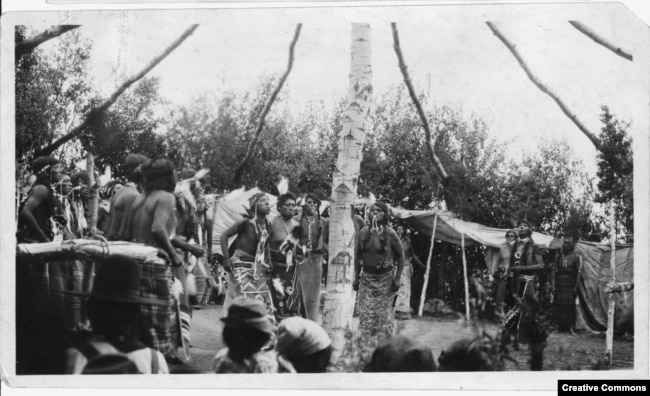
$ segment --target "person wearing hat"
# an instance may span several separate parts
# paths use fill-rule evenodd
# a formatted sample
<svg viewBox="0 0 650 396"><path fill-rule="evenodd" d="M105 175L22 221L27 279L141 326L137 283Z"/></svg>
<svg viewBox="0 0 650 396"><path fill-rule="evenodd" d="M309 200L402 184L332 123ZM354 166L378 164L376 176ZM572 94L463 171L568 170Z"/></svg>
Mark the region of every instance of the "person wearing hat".
<svg viewBox="0 0 650 396"><path fill-rule="evenodd" d="M215 373L295 373L296 371L288 361L272 350L261 350L271 339L274 329L274 325L268 316L266 304L261 300L241 296L234 299L229 306L227 316L221 319L224 324L222 335L226 348L221 349L216 355L213 361L213 368Z"/></svg>
<svg viewBox="0 0 650 396"><path fill-rule="evenodd" d="M220 239L223 256L223 269L229 273L227 290L223 308L228 309L232 301L242 295L258 299L265 302L269 316L275 323L273 302L269 284L272 267L269 244L271 229L270 223L267 217L271 209L269 199L264 192L259 192L249 198L249 205L243 220L237 222L223 232ZM235 243L235 251L231 258L229 251L228 241L231 236L237 236Z"/></svg>
<svg viewBox="0 0 650 396"><path fill-rule="evenodd" d="M100 263L94 283L92 292L63 292L77 296L88 297L88 313L93 331L89 342L67 350L67 374L78 374L89 371L96 373L133 372L129 368L118 365L120 356L131 362L137 369L138 374L163 374L170 373L162 353L144 345L139 337L142 331L139 327L142 306L150 306L167 307L168 300L149 298L141 295L140 270L138 263L129 257L120 255L110 255ZM103 372L96 358L113 354L113 358L105 358ZM88 362L92 362L92 370L85 370ZM116 367L110 366L112 361Z"/></svg>
<svg viewBox="0 0 650 396"><path fill-rule="evenodd" d="M329 364L332 353L332 342L326 331L316 322L300 317L289 317L280 322L278 327L276 349L279 354L287 358L298 373L324 373Z"/></svg>
<svg viewBox="0 0 650 396"><path fill-rule="evenodd" d="M374 337L378 342L393 334L394 328L394 317L393 300L400 287L400 280L405 260L402 244L396 232L388 226L389 214L388 206L384 203L377 201L371 212L372 216L371 225L363 228L357 236L355 251L355 278L352 288L358 292L359 329L366 338ZM398 258L396 271L393 269L394 263L394 257ZM373 349L376 345L369 342L367 346Z"/></svg>
<svg viewBox="0 0 650 396"><path fill-rule="evenodd" d="M146 156L139 154L128 154L123 165L123 169L127 179L127 183L111 198L109 214L105 230L105 234L109 240L125 240L127 220L131 206L142 190L141 183L140 185L142 175L138 168L148 160Z"/></svg>
<svg viewBox="0 0 650 396"><path fill-rule="evenodd" d="M59 162L56 158L49 156L42 156L37 158L32 162L31 166L36 179L30 190L28 195L22 203L19 212L19 216L17 237L19 243L27 243L50 242L54 236L54 232L51 219L54 214L56 204L52 185L60 180L62 175L58 166Z"/></svg>
<svg viewBox="0 0 650 396"><path fill-rule="evenodd" d="M428 372L437 371L437 365L431 349L427 346L419 343L410 338L399 335L394 335L381 343L374 351L370 361L365 368L364 372Z"/></svg>
<svg viewBox="0 0 650 396"><path fill-rule="evenodd" d="M323 262L324 258L327 253L327 248L329 232L329 224L326 219L321 218L319 210L321 205L321 200L313 193L307 193L304 198L303 202L302 217L298 223L302 230L302 236L299 241L298 255L299 257L300 274L304 299L306 318L320 323L320 302Z"/></svg>

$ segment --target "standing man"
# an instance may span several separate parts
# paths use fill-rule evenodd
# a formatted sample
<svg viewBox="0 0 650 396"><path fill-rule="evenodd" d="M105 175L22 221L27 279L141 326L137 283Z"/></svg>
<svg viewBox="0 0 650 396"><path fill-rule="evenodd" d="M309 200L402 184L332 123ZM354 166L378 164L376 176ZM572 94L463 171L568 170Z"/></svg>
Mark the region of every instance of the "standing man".
<svg viewBox="0 0 650 396"><path fill-rule="evenodd" d="M562 249L555 261L551 278L551 288L553 295L552 322L558 324L560 331L574 333L574 329L576 318L576 306L575 301L578 294L578 289L582 274L582 262L580 257L574 252L575 242L575 238L569 237L564 240Z"/></svg>
<svg viewBox="0 0 650 396"><path fill-rule="evenodd" d="M411 307L410 303L411 293L411 280L413 273L413 261L417 264L420 269L427 269L413 252L412 242L403 225L398 225L396 229L401 242L404 253L405 263L400 280L401 285L400 286L395 305L396 317L398 319L411 319Z"/></svg>
<svg viewBox="0 0 650 396"><path fill-rule="evenodd" d="M220 238L224 261L224 270L229 273L228 284L224 308L227 311L233 300L242 295L265 302L268 318L275 324L274 311L269 283L272 266L269 243L271 228L267 216L270 212L270 202L265 193L261 192L250 197L248 209L244 219L234 224L222 233ZM231 258L228 249L228 240L233 234L237 236L235 243L237 248Z"/></svg>
<svg viewBox="0 0 650 396"><path fill-rule="evenodd" d="M109 216L106 227L105 234L109 240L125 240L125 236L128 216L131 206L142 190L140 184L142 174L136 170L149 159L145 156L140 154L128 154L125 160L123 168L128 181L125 186L115 193L111 200Z"/></svg>
<svg viewBox="0 0 650 396"><path fill-rule="evenodd" d="M314 193L309 193L305 195L300 226L302 229L302 235L299 243L301 247L299 251L304 253L304 259L299 259L299 264L300 277L303 288L306 318L318 323L320 323L320 297L323 268L323 259L324 255L327 251L328 237L329 232L328 227L328 222L321 218L319 210L321 203L320 199Z"/></svg>
<svg viewBox="0 0 650 396"><path fill-rule="evenodd" d="M394 332L393 313L393 299L400 287L400 280L404 265L405 257L401 242L396 232L388 226L389 212L387 205L378 201L374 206L372 213L371 225L364 228L358 233L355 250L355 278L352 289L359 292L359 327L363 336L376 337L378 342L390 336ZM398 257L397 270L393 271L393 256Z"/></svg>
<svg viewBox="0 0 650 396"><path fill-rule="evenodd" d="M510 278L509 273L510 263L513 247L517 239L517 230L508 230L505 236L507 241L500 247L499 254L499 263L494 275L496 280L496 288L495 311L497 317L504 317L504 309L507 284Z"/></svg>
<svg viewBox="0 0 650 396"><path fill-rule="evenodd" d="M272 283L272 293L276 318L278 322L286 317L295 316L305 316L304 297L300 280L300 272L293 258L294 249L289 243L285 244L287 238L295 237L294 232L299 225L298 221L293 219L296 209L296 196L290 191L278 197L277 208L280 214L271 220L270 224L271 228L270 247L273 269L271 273Z"/></svg>
<svg viewBox="0 0 650 396"><path fill-rule="evenodd" d="M37 158L32 162L31 166L36 179L30 190L28 195L21 205L19 217L17 237L19 243L27 243L50 242L54 235L52 224L52 218L56 206L52 184L59 182L62 176L58 165L59 161L55 158L50 156L43 156Z"/></svg>
<svg viewBox="0 0 650 396"><path fill-rule="evenodd" d="M525 315L525 311L521 309L521 304L524 303L527 297L537 297L538 274L544 269L544 264L539 249L534 243L532 236L532 231L530 225L527 221L520 221L518 227L518 240L513 244L510 260L510 270L513 274L512 283L512 293L514 298L518 303L506 317L506 326L512 328L513 325L516 326L514 330L516 343L527 343L529 339L529 332L533 330L533 325L534 318Z"/></svg>
<svg viewBox="0 0 650 396"><path fill-rule="evenodd" d="M175 230L176 223L175 212L176 198L173 192L177 181L173 164L169 161L164 159L151 159L142 165L143 182L144 192L137 197L133 203L130 214L127 220L126 239L135 242L157 247L161 254L171 265L172 269L179 268L183 263L182 258L173 247L170 240ZM173 357L177 347L183 346L180 332L172 331L171 325L176 329L180 328L179 319L175 313L176 302L169 292L172 288L171 273L167 267L162 270L155 268L143 267L143 285L154 294L169 296L169 304L167 309L158 308L142 307L144 314L144 330L146 330L147 344L159 350L167 357Z"/></svg>

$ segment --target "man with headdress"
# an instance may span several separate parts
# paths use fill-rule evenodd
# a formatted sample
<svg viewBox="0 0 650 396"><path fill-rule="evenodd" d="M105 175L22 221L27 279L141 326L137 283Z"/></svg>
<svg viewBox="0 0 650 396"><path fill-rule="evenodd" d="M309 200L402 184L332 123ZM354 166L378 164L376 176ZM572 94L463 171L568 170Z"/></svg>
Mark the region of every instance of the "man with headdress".
<svg viewBox="0 0 650 396"><path fill-rule="evenodd" d="M62 177L58 165L59 161L55 158L50 156L43 156L35 159L31 165L33 173L37 178L31 188L27 197L20 205L17 237L19 243L26 243L47 242L51 241L54 235L52 224L52 218L56 207L52 184L58 182Z"/></svg>
<svg viewBox="0 0 650 396"><path fill-rule="evenodd" d="M321 205L321 201L316 194L310 193L305 195L303 202L302 216L299 223L302 235L299 241L298 256L299 264L298 262L301 283L304 299L306 318L318 323L320 322L320 298L324 256L327 254L327 248L329 232L329 224L326 220L321 218L319 209Z"/></svg>
<svg viewBox="0 0 650 396"><path fill-rule="evenodd" d="M115 194L111 200L109 216L106 227L105 234L109 240L124 240L124 234L126 230L127 221L132 204L141 192L140 184L142 175L138 168L148 160L146 156L139 154L130 154L126 157L123 168L127 179L126 185L117 192Z"/></svg>
<svg viewBox="0 0 650 396"><path fill-rule="evenodd" d="M294 255L301 231L298 227L299 223L293 218L296 208L296 196L290 192L286 192L278 197L277 206L280 215L275 217L270 222L271 234L269 243L273 268L271 275L272 281L272 293L275 309L276 319L279 321L286 317L298 315L305 316L305 310L303 299L302 287L300 283L300 273L294 261Z"/></svg>
<svg viewBox="0 0 650 396"><path fill-rule="evenodd" d="M409 319L411 316L411 307L410 303L411 293L411 279L413 275L413 262L421 269L427 269L414 252L411 239L405 231L405 227L401 224L396 227L397 233L402 244L405 258L405 264L403 269L400 283L401 284L395 304L396 317L399 319Z"/></svg>
<svg viewBox="0 0 650 396"><path fill-rule="evenodd" d="M249 198L249 206L243 220L236 223L224 231L220 238L223 257L223 266L225 271L229 273L227 292L223 308L227 309L235 298L243 295L247 297L264 301L270 321L275 324L274 309L269 284L272 267L269 242L271 227L267 217L270 212L270 202L265 193L259 192ZM235 251L231 258L229 253L228 244L229 237L237 235L235 243Z"/></svg>
<svg viewBox="0 0 650 396"><path fill-rule="evenodd" d="M173 192L177 181L174 166L170 161L163 159L150 159L142 165L143 184L144 192L137 197L133 203L127 222L126 237L133 242L146 244L158 248L160 255L170 262L172 268L178 268L182 266L183 260L171 243L175 231L176 223L175 213L176 199ZM150 329L148 343L153 345L167 356L174 357L175 350L184 344L180 333L180 322L176 313L176 303L172 299L168 310L157 309L145 312ZM152 290L160 289L162 292L171 290L173 281L169 277L169 269L165 267L163 272L156 268L148 268L143 274L145 285Z"/></svg>
<svg viewBox="0 0 650 396"><path fill-rule="evenodd" d="M533 318L524 317L524 313L521 309L521 304L526 296L537 297L538 274L544 269L544 265L539 248L534 243L532 236L532 231L530 225L527 221L520 221L518 225L518 240L513 244L510 259L510 271L512 274L512 288L511 292L517 304L506 316L506 325L510 328L516 327L515 331L516 341L526 343L528 340L528 332Z"/></svg>
<svg viewBox="0 0 650 396"><path fill-rule="evenodd" d="M394 330L394 320L393 300L400 287L400 280L405 260L404 253L400 239L396 232L388 226L389 222L389 209L385 203L377 201L373 206L371 224L363 228L358 234L355 249L355 279L352 287L359 292L359 328L363 337L376 340L366 344L369 349L362 355L369 355L377 343L393 334ZM398 258L396 271L393 270L394 262L394 257Z"/></svg>

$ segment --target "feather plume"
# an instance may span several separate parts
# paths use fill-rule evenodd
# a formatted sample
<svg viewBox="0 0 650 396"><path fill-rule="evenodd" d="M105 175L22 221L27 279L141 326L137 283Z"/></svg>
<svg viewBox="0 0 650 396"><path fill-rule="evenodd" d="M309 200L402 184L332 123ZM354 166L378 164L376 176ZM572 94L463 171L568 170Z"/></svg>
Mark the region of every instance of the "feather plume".
<svg viewBox="0 0 650 396"><path fill-rule="evenodd" d="M174 297L178 300L179 300L181 294L184 294L183 286L180 280L176 278L175 277L172 287L171 292Z"/></svg>
<svg viewBox="0 0 650 396"><path fill-rule="evenodd" d="M110 166L107 166L105 170L103 175L99 176L98 181L99 179L99 185L104 186L108 184L112 177L112 174Z"/></svg>
<svg viewBox="0 0 650 396"><path fill-rule="evenodd" d="M187 275L185 283L185 289L188 295L196 295L197 291L196 282L194 274L191 273Z"/></svg>
<svg viewBox="0 0 650 396"><path fill-rule="evenodd" d="M354 203L355 206L359 206L364 205L368 207L374 205L376 201L376 198L373 193L370 192L368 196L366 197L362 197L355 200Z"/></svg>
<svg viewBox="0 0 650 396"><path fill-rule="evenodd" d="M283 176L280 176L280 180L276 186L278 191L279 196L286 194L289 189L289 183L288 179Z"/></svg>
<svg viewBox="0 0 650 396"><path fill-rule="evenodd" d="M202 168L194 175L194 179L199 180L203 179L210 171L208 168Z"/></svg>
<svg viewBox="0 0 650 396"><path fill-rule="evenodd" d="M281 279L278 277L272 279L273 286L274 288L282 298L285 294L284 291L284 287L282 286Z"/></svg>
<svg viewBox="0 0 650 396"><path fill-rule="evenodd" d="M177 183L174 191L177 196L181 201L184 200L191 207L195 210L196 208L196 202L194 196L191 192L189 179ZM184 206L183 204L180 205Z"/></svg>

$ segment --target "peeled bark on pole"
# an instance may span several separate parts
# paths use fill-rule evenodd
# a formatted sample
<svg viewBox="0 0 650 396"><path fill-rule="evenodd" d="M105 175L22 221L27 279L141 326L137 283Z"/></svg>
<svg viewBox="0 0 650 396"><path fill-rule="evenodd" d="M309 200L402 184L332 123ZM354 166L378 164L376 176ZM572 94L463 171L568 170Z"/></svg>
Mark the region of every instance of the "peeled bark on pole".
<svg viewBox="0 0 650 396"><path fill-rule="evenodd" d="M467 265L465 251L465 238L464 233L461 236L462 261L463 265L464 283L465 302L466 320L470 319L469 295L468 280Z"/></svg>
<svg viewBox="0 0 650 396"><path fill-rule="evenodd" d="M49 40L81 26L82 25L55 25L31 38L20 41L15 44L15 61L17 62L21 57L34 49L41 44Z"/></svg>
<svg viewBox="0 0 650 396"><path fill-rule="evenodd" d="M287 69L279 81L278 85L272 93L261 113L260 118L253 137L249 144L245 157L237 168L233 178L233 182L236 186L240 184L244 169L248 166L258 142L265 123L265 119L288 76L291 71L294 59L294 49L300 34L302 24L299 23L296 27L294 37L290 45L289 58Z"/></svg>
<svg viewBox="0 0 650 396"><path fill-rule="evenodd" d="M337 362L345 344L345 330L351 328L355 297L352 285L354 278L354 256L355 230L352 218L353 203L356 197L365 131L373 90L371 82L372 76L371 62L370 25L354 23L352 27L350 84L340 137L338 158L333 176L329 241L329 259L327 275L327 289L323 312L323 325L332 340L333 351L332 364Z"/></svg>
<svg viewBox="0 0 650 396"><path fill-rule="evenodd" d="M492 22L486 22L487 25L492 31L508 49L516 59L530 80L543 92L550 96L558 105L562 111L583 133L594 145L597 150L601 151L601 144L596 135L587 129L582 122L579 121L577 117L555 93L538 79L531 71L515 47L498 29Z"/></svg>
<svg viewBox="0 0 650 396"><path fill-rule="evenodd" d="M190 27L161 54L155 58L142 70L128 79L107 99L99 105L93 108L83 122L75 127L68 133L46 147L36 151L34 158L41 156L50 154L85 130L98 117L112 105L126 89L146 75L152 69L174 50L188 37L195 31L198 26L196 23Z"/></svg>
<svg viewBox="0 0 650 396"><path fill-rule="evenodd" d="M606 337L606 346L605 361L608 366L611 366L613 354L613 343L614 321L615 308L617 295L613 293L608 293L608 311ZM615 244L616 234L616 227L614 207L614 201L612 200L610 204L610 208L611 212L610 217L611 248L610 259L610 268L612 272L611 284L616 284L616 248Z"/></svg>
<svg viewBox="0 0 650 396"><path fill-rule="evenodd" d="M433 253L434 244L435 240L435 235L437 224L437 213L434 217L430 247L426 268L424 276L424 281L422 290L420 298L420 303L418 312L418 316L421 317L423 316L423 312L426 296L426 292L428 284L431 265Z"/></svg>
<svg viewBox="0 0 650 396"><path fill-rule="evenodd" d="M426 145L429 156L440 179L444 180L448 179L448 175L439 159L435 153L434 147L435 143L435 138L431 132L426 116L419 100L418 99L414 89L404 61L400 46L398 32L396 27L396 23L392 22L391 25L393 33L394 46L393 46L397 56L400 70L402 74L410 96L413 101L424 128L426 141Z"/></svg>
<svg viewBox="0 0 650 396"><path fill-rule="evenodd" d="M599 35L594 31L585 25L577 21L569 21L570 24L597 43L608 49L618 55L633 62L633 57L630 53L611 43L607 40Z"/></svg>

